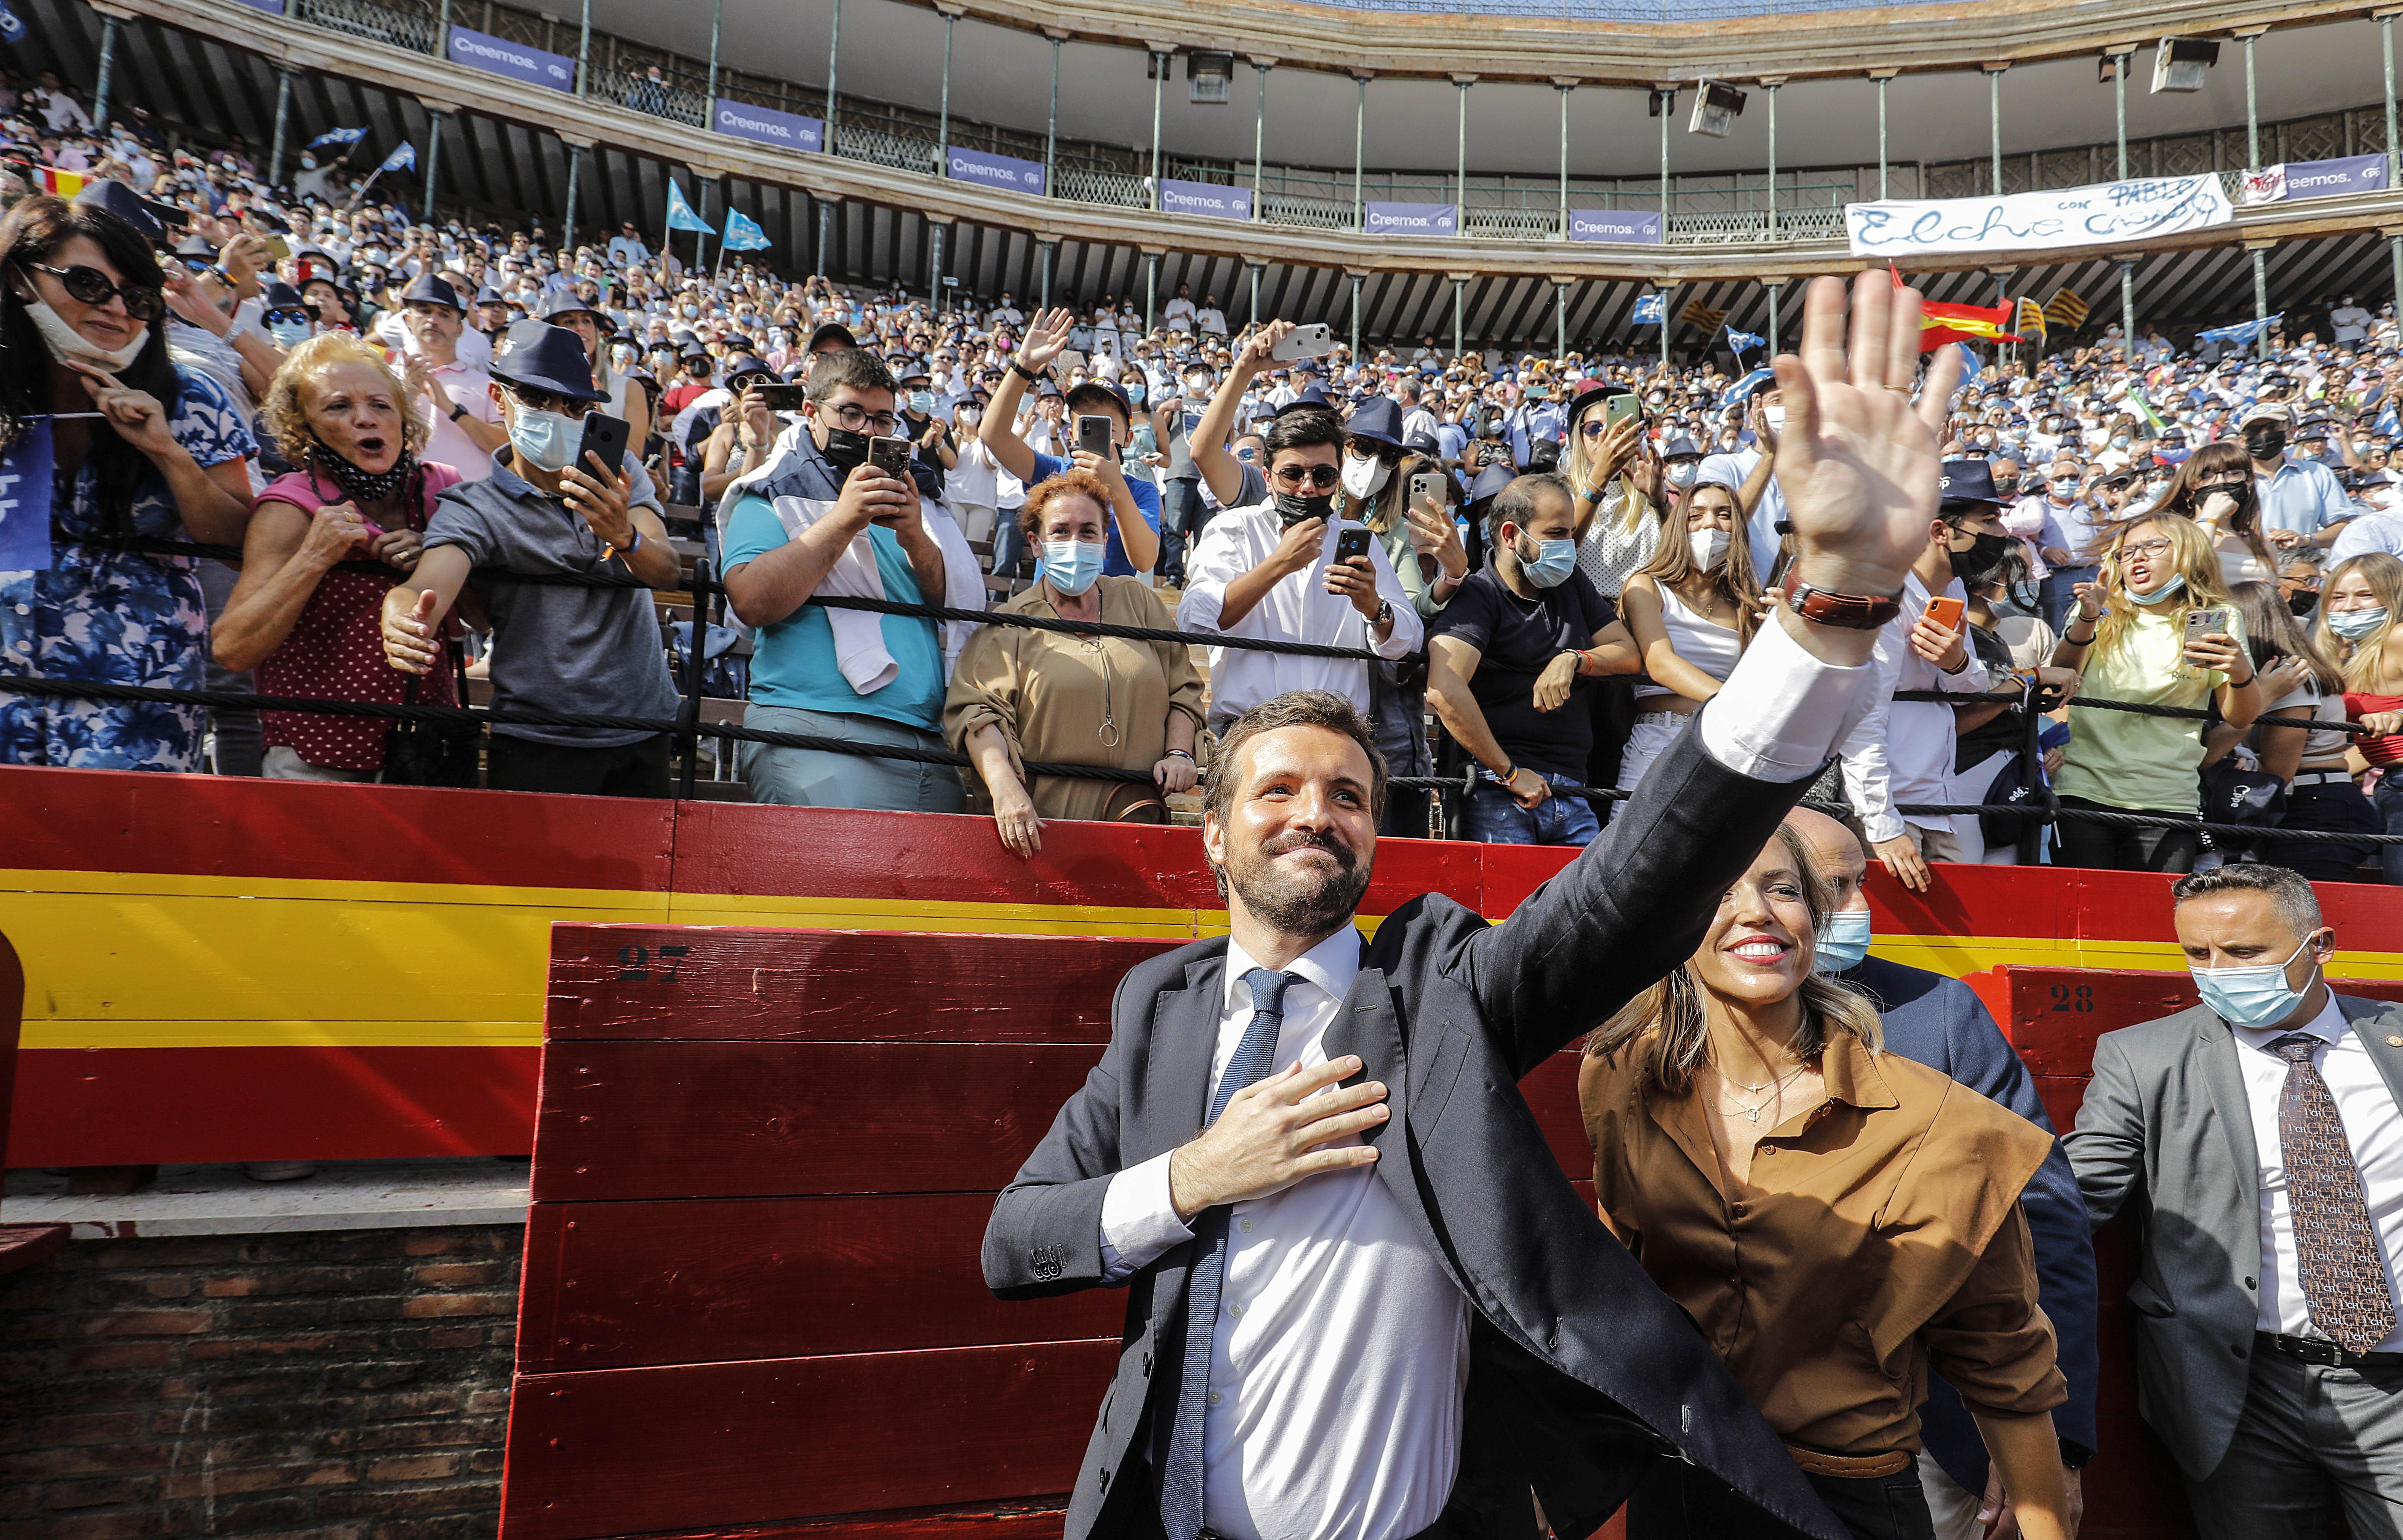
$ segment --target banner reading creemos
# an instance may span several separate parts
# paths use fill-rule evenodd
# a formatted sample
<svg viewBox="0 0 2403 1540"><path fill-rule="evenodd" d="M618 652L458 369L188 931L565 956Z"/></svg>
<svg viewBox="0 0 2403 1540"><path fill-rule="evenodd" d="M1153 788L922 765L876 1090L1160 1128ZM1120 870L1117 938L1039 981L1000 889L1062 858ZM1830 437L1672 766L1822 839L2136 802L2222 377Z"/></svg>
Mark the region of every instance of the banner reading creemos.
<svg viewBox="0 0 2403 1540"><path fill-rule="evenodd" d="M714 101L712 123L718 132L788 148L816 153L824 150L823 119L796 115L726 99Z"/></svg>
<svg viewBox="0 0 2403 1540"><path fill-rule="evenodd" d="M2388 163L2382 153L2303 162L2284 163L2243 173L2240 198L2247 206L2272 201L2384 190L2388 186Z"/></svg>
<svg viewBox="0 0 2403 1540"><path fill-rule="evenodd" d="M953 146L946 154L949 178L1016 192L1040 195L1045 192L1045 168L1042 163L1013 158L971 151Z"/></svg>
<svg viewBox="0 0 2403 1540"><path fill-rule="evenodd" d="M576 62L571 58L453 25L449 35L449 57L451 62L527 83L567 92L574 91Z"/></svg>
<svg viewBox="0 0 2403 1540"><path fill-rule="evenodd" d="M1570 240L1587 242L1660 243L1663 238L1660 213L1655 212L1583 208L1571 208L1568 235Z"/></svg>
<svg viewBox="0 0 2403 1540"><path fill-rule="evenodd" d="M1456 205L1371 201L1367 203L1365 213L1366 233L1436 236L1452 237L1458 232L1458 213Z"/></svg>
<svg viewBox="0 0 2403 1540"><path fill-rule="evenodd" d="M1845 211L1852 255L1900 258L1913 254L2033 250L2123 243L2229 222L2233 213L2215 173L2186 177L2140 180L1993 197L1934 201L1889 201L1847 204Z"/></svg>
<svg viewBox="0 0 2403 1540"><path fill-rule="evenodd" d="M1159 184L1160 213L1191 215L1248 221L1254 217L1251 191L1246 187L1164 179Z"/></svg>

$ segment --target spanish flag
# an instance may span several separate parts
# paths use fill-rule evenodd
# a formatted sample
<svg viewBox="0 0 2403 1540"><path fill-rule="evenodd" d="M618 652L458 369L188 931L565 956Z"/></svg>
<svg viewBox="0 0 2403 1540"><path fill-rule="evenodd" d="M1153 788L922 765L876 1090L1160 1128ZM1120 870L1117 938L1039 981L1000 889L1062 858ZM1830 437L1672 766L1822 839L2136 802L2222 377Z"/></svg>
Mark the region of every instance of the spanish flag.
<svg viewBox="0 0 2403 1540"><path fill-rule="evenodd" d="M48 166L36 166L35 170L40 191L63 199L71 200L94 179L88 175Z"/></svg>
<svg viewBox="0 0 2403 1540"><path fill-rule="evenodd" d="M1919 349L1924 353L1952 342L1970 343L2022 340L2019 334L2010 330L2015 306L2008 302L1993 309L1960 304L1926 302L1923 306L1923 328Z"/></svg>

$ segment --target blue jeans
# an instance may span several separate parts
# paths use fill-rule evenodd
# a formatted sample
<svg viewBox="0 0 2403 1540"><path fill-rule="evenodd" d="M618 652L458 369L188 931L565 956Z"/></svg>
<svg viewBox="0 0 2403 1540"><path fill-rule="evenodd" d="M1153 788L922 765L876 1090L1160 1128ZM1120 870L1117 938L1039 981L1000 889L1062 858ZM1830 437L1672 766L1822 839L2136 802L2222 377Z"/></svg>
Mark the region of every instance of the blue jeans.
<svg viewBox="0 0 2403 1540"><path fill-rule="evenodd" d="M2374 790L2373 802L2381 819L2383 832L2392 835L2403 835L2403 766L2390 766L2381 777ZM2403 845L2384 844L2378 847L2379 861L2388 885L2403 885Z"/></svg>
<svg viewBox="0 0 2403 1540"><path fill-rule="evenodd" d="M1465 813L1465 830L1469 839L1490 842L1583 847L1599 834L1599 824L1591 806L1584 797L1554 795L1532 809L1522 808L1506 789L1481 775L1470 795ZM1545 778L1554 787L1577 784L1573 777L1553 773Z"/></svg>
<svg viewBox="0 0 2403 1540"><path fill-rule="evenodd" d="M966 811L964 788L957 767L743 742L738 760L755 803L955 813ZM897 746L939 751L948 747L939 736L883 718L856 714L833 714L752 703L745 708L744 725L758 729L840 740L866 745Z"/></svg>
<svg viewBox="0 0 2403 1540"><path fill-rule="evenodd" d="M2063 620L2076 602L2075 586L2079 583L2092 583L2096 578L2100 568L2093 566L2056 567L2040 584L2040 603L2045 621L2057 633L2063 629Z"/></svg>

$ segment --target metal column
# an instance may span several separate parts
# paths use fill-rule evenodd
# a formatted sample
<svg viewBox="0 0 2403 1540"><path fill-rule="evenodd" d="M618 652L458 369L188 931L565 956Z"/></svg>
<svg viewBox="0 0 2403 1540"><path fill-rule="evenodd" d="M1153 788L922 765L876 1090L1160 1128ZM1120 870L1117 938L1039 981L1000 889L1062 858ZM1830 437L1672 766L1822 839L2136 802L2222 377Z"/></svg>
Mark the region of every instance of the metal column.
<svg viewBox="0 0 2403 1540"><path fill-rule="evenodd" d="M1672 211L1671 187L1669 168L1670 121L1674 110L1675 93L1674 88L1655 90L1660 104L1659 198L1661 226L1661 238L1664 244L1672 241L1671 222ZM1665 361L1666 329L1664 326L1663 341Z"/></svg>
<svg viewBox="0 0 2403 1540"><path fill-rule="evenodd" d="M1993 196L2000 197L2004 194L2000 129L1999 89L2001 75L2008 65L1999 67L1986 66L1984 71L1989 80L1990 116L1990 141L1992 160Z"/></svg>
<svg viewBox="0 0 2403 1540"><path fill-rule="evenodd" d="M1263 264L1255 260L1246 263L1249 272L1249 325L1257 326L1260 324L1259 304L1259 293Z"/></svg>
<svg viewBox="0 0 2403 1540"><path fill-rule="evenodd" d="M580 145L571 145L562 238L562 247L572 254L574 247L574 237L579 177L583 148Z"/></svg>
<svg viewBox="0 0 2403 1540"><path fill-rule="evenodd" d="M1560 140L1558 238L1566 240L1570 231L1568 173L1569 144L1568 124L1568 96L1575 88L1575 82L1563 82L1556 79L1554 83L1559 93L1559 136Z"/></svg>
<svg viewBox="0 0 2403 1540"><path fill-rule="evenodd" d="M1044 191L1046 196L1057 196L1055 168L1057 118L1061 54L1063 36L1048 35L1051 45L1049 104L1044 161L1045 176Z"/></svg>
<svg viewBox="0 0 2403 1540"><path fill-rule="evenodd" d="M589 58L590 35L590 0L582 0L580 10L579 36L576 67L576 94L580 97L589 94Z"/></svg>
<svg viewBox="0 0 2403 1540"><path fill-rule="evenodd" d="M1767 349L1771 358L1777 354L1781 347L1781 303L1783 284L1771 282L1768 286L1769 303L1767 327Z"/></svg>
<svg viewBox="0 0 2403 1540"><path fill-rule="evenodd" d="M1266 93L1266 86L1270 64L1254 60L1257 89L1256 101L1255 152L1252 179L1252 216L1255 221L1262 218L1262 173Z"/></svg>
<svg viewBox="0 0 2403 1540"><path fill-rule="evenodd" d="M2120 56L2114 75L2117 148L2117 180L2126 181L2129 175L2126 104L2126 72L2133 59L2132 51Z"/></svg>
<svg viewBox="0 0 2403 1540"><path fill-rule="evenodd" d="M288 64L279 64L277 68L278 83L269 162L269 181L271 186L279 186L284 182L283 173L293 76L294 72Z"/></svg>
<svg viewBox="0 0 2403 1540"><path fill-rule="evenodd" d="M1566 283L1556 279L1554 283L1556 306L1556 359L1564 357L1568 351L1566 319Z"/></svg>
<svg viewBox="0 0 2403 1540"><path fill-rule="evenodd" d="M815 271L820 276L832 277L831 243L833 232L834 205L831 201L824 198L818 198L818 257Z"/></svg>
<svg viewBox="0 0 2403 1540"><path fill-rule="evenodd" d="M1146 333L1155 329L1155 310L1159 282L1158 278L1160 252L1146 252L1146 288L1145 320Z"/></svg>
<svg viewBox="0 0 2403 1540"><path fill-rule="evenodd" d="M91 117L95 131L105 129L107 124L115 50L119 30L118 17L113 15L104 15L94 94L94 105Z"/></svg>
<svg viewBox="0 0 2403 1540"><path fill-rule="evenodd" d="M930 268L929 287L929 309L937 314L940 314L945 267L945 238L948 227L942 224L930 221L928 226Z"/></svg>
<svg viewBox="0 0 2403 1540"><path fill-rule="evenodd" d="M2129 342L2129 357L2133 358L2134 324L2135 318L2132 259L2123 259L2120 264L2120 282L2123 338Z"/></svg>
<svg viewBox="0 0 2403 1540"><path fill-rule="evenodd" d="M1366 88L1369 77L1364 75L1355 75L1355 115L1354 199L1354 228L1356 231L1364 229L1364 148ZM1354 347L1356 351L1356 315ZM1357 283L1355 278L1354 288L1356 296Z"/></svg>
<svg viewBox="0 0 2403 1540"><path fill-rule="evenodd" d="M1452 79L1458 93L1458 107L1456 119L1455 232L1464 236L1466 231L1466 214L1465 189L1465 111L1468 90L1475 76L1454 76Z"/></svg>
<svg viewBox="0 0 2403 1540"><path fill-rule="evenodd" d="M2397 103L2394 44L2394 16L2390 14L2381 18L2384 72L2384 109L2389 187L2396 186L2398 169L2403 169L2403 153L2397 149ZM2396 298L2398 307L2403 307L2403 236L2393 236L2389 240Z"/></svg>
<svg viewBox="0 0 2403 1540"><path fill-rule="evenodd" d="M1877 89L1879 166L1879 197L1882 201L1889 196L1889 173L1887 112L1887 87L1892 77L1892 73L1881 73L1873 76Z"/></svg>
<svg viewBox="0 0 2403 1540"><path fill-rule="evenodd" d="M1049 310L1052 305L1052 284L1056 241L1049 239L1038 240L1040 276L1039 309Z"/></svg>
<svg viewBox="0 0 2403 1540"><path fill-rule="evenodd" d="M1150 206L1155 213L1161 208L1160 172L1160 142L1163 83L1173 56L1147 49L1147 57L1152 61L1154 89L1152 113L1150 153ZM945 82L948 88L948 63ZM1148 298L1146 330L1148 329Z"/></svg>
<svg viewBox="0 0 2403 1540"><path fill-rule="evenodd" d="M1452 357L1456 361L1465 350L1465 279L1458 276L1452 277L1454 318Z"/></svg>
<svg viewBox="0 0 2403 1540"><path fill-rule="evenodd" d="M714 128L716 120L715 107L724 0L715 0L713 13L707 78L703 106L705 125Z"/></svg>
<svg viewBox="0 0 2403 1540"><path fill-rule="evenodd" d="M936 173L944 174L948 168L948 135L949 100L951 79L953 33L957 17L948 11L944 13L945 30L944 62L938 110L938 156L942 164Z"/></svg>
<svg viewBox="0 0 2403 1540"><path fill-rule="evenodd" d="M437 192L442 125L445 115L440 111L428 108L428 144L424 171L424 221L429 225L433 222Z"/></svg>
<svg viewBox="0 0 2403 1540"><path fill-rule="evenodd" d="M1767 228L1768 238L1772 241L1778 238L1777 215L1776 107L1778 89L1783 80L1766 80L1762 82L1768 102Z"/></svg>
<svg viewBox="0 0 2403 1540"><path fill-rule="evenodd" d="M2248 171L2258 171L2261 165L2256 66L2256 43L2258 32L2243 35L2248 142ZM2257 322L2267 321L2266 254L2257 246L2250 254L2253 272ZM2266 359L2269 354L2268 329L2264 325L2255 341L2256 357ZM2127 340L2132 351L2133 339L2131 335Z"/></svg>
<svg viewBox="0 0 2403 1540"><path fill-rule="evenodd" d="M836 141L837 75L839 56L839 43L841 0L833 0L829 38L826 104L825 111L824 141L828 153L834 152Z"/></svg>
<svg viewBox="0 0 2403 1540"><path fill-rule="evenodd" d="M1362 314L1361 308L1363 275L1355 272L1349 274L1351 304L1351 328L1350 350L1355 363L1361 347L1360 336Z"/></svg>

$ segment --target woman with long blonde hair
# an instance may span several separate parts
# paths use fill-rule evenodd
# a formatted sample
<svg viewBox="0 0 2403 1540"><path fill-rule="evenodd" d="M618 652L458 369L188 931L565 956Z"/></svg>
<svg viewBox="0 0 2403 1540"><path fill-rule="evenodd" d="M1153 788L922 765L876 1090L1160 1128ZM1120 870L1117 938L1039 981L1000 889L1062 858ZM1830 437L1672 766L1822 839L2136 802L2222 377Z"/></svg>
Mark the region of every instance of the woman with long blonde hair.
<svg viewBox="0 0 2403 1540"><path fill-rule="evenodd" d="M1697 483L1682 500L1682 538L1664 537L1648 562L1628 580L1620 598L1621 617L1643 659L1644 674L1634 682L1635 723L1620 762L1618 788L1630 791L1702 703L1716 694L1757 628L1761 590L1754 573L1737 489L1719 479Z"/></svg>
<svg viewBox="0 0 2403 1540"><path fill-rule="evenodd" d="M1783 826L1725 895L1695 955L1603 1024L1589 1040L1578 1084L1600 1214L1658 1284L1688 1312L1785 1444L1823 1501L1857 1540L1901 1540L1932 1533L1915 1466L1928 1372L1942 1373L1974 1413L2027 1540L2066 1540L2067 1491L2050 1410L2067 1398L2051 1329L2039 1309L2032 1239L2017 1200L2053 1144L2046 1131L1927 1067L1880 1050L1880 1017L1868 998L1814 969L1817 927L1836 904L1793 830ZM1660 1462L1628 1505L1628 1540L1715 1540L1762 1533L1757 1514L1690 1466Z"/></svg>
<svg viewBox="0 0 2403 1540"><path fill-rule="evenodd" d="M2244 645L2242 614L2221 579L2220 558L2209 534L2182 515L2148 514L2118 525L2109 537L2095 582L2076 585L2077 599L2053 656L2054 665L2079 670L2086 697L2195 710L2214 701L2227 725L2242 732L2260 715L2262 695ZM2063 807L2194 819L2200 811L2200 772L2204 752L2201 720L2087 709L2075 711L2071 742L2055 783ZM2200 844L2192 829L2158 825L2124 825L2068 817L2059 826L2060 865L2181 873L2191 869Z"/></svg>
<svg viewBox="0 0 2403 1540"><path fill-rule="evenodd" d="M2325 582L2315 642L2336 662L2343 674L2347 715L2373 729L2376 735L2357 740L2354 746L2365 765L2383 770L2371 796L2385 833L2403 834L2403 561L2382 551L2350 558L2336 567ZM2403 845L2380 845L2379 859L2388 884L2403 884Z"/></svg>
<svg viewBox="0 0 2403 1540"><path fill-rule="evenodd" d="M1579 568L1605 597L1617 603L1628 577L1646 562L1662 541L1666 501L1658 494L1658 465L1647 454L1641 412L1628 413L1614 423L1607 420L1610 400L1634 394L1624 386L1596 384L1582 391L1570 402L1563 473L1575 495Z"/></svg>

